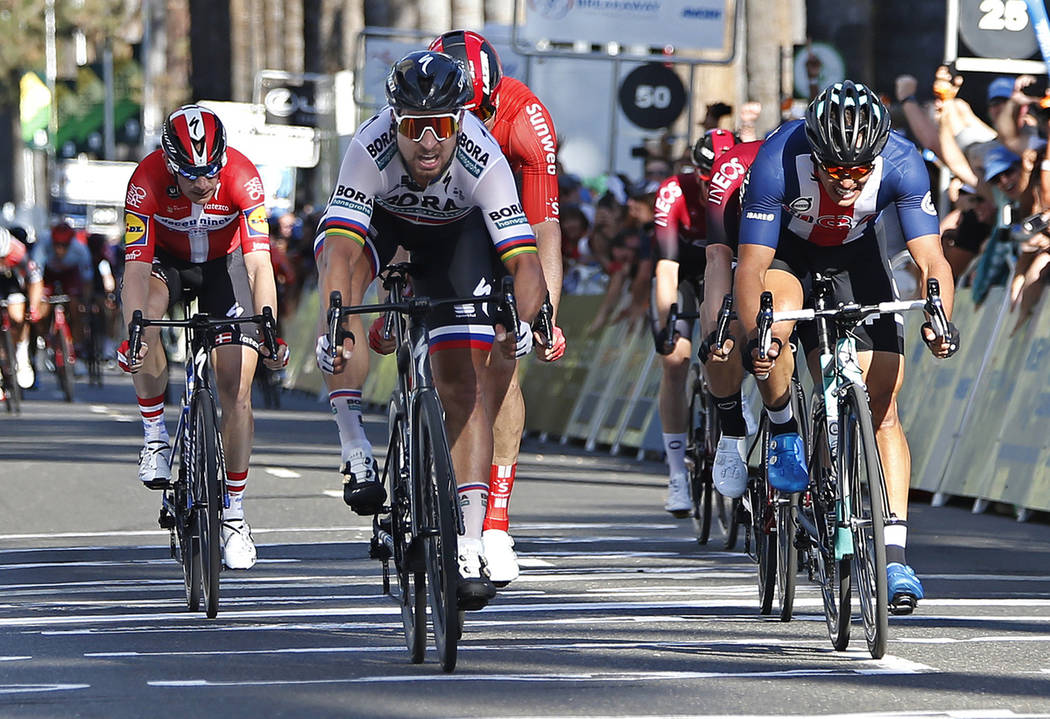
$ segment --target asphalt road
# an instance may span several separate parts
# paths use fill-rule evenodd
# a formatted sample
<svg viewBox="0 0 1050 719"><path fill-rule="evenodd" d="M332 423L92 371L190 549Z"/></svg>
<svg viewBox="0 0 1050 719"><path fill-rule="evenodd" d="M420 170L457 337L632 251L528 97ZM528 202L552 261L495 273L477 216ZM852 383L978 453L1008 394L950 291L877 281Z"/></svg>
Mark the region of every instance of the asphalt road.
<svg viewBox="0 0 1050 719"><path fill-rule="evenodd" d="M158 496L136 485L135 472L141 430L129 381L111 374L104 390L80 385L77 403L63 404L49 382L26 398L22 417L0 416L0 717L330 717L789 716L1050 717L1050 532L1044 516L1022 524L1003 514L974 515L961 503L935 508L917 498L913 505L908 556L925 583L928 596L913 616L892 618L889 651L881 661L869 659L858 624L849 651L835 652L828 641L818 594L812 585L801 584L793 622L759 617L754 565L743 552L696 544L691 520L675 520L663 511L663 465L548 443L526 442L510 514L524 573L485 610L468 615L455 674L444 674L431 651L422 665L409 664L396 602L381 594L379 563L368 558L369 522L349 513L339 497L336 432L325 403L286 394L284 410L260 410L246 505L261 559L250 572L223 572L218 619L185 612L180 567L169 558L167 533L156 527ZM372 415L368 432L382 445L382 416Z"/></svg>

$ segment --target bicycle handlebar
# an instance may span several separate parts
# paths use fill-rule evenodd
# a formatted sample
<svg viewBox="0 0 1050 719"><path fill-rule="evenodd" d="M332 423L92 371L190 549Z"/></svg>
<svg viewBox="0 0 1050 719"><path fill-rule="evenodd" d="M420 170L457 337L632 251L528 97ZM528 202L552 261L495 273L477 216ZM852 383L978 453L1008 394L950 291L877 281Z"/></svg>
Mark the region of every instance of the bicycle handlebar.
<svg viewBox="0 0 1050 719"><path fill-rule="evenodd" d="M259 326L263 335L263 342L259 343L251 338L241 335L236 339L236 343L253 348L258 352L261 346L267 351L269 357L276 357L278 352L276 337L276 322L270 307L263 307L263 314L237 318L216 318L203 313L198 313L189 318L181 320L150 319L144 318L141 310L134 310L131 322L128 326L129 342L129 358L138 358L141 347L142 332L147 326L171 327L200 330L212 329L253 323Z"/></svg>

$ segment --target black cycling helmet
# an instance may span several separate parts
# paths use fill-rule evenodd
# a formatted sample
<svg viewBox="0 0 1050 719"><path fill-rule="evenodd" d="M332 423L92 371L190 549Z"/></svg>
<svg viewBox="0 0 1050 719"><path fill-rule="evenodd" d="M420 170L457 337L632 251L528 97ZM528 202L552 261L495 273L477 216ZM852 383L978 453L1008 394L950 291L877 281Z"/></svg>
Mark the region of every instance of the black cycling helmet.
<svg viewBox="0 0 1050 719"><path fill-rule="evenodd" d="M863 84L846 80L826 87L808 106L805 119L805 130L813 155L818 162L825 165L862 165L872 163L885 147L890 131L890 118L888 110L875 93Z"/></svg>
<svg viewBox="0 0 1050 719"><path fill-rule="evenodd" d="M386 84L386 96L389 104L397 113L414 112L453 112L461 109L473 98L473 91L468 72L461 62L446 54L430 50L412 52L394 64L388 76Z"/></svg>
<svg viewBox="0 0 1050 719"><path fill-rule="evenodd" d="M454 30L437 37L430 45L428 49L445 53L461 61L470 71L470 79L472 83L472 97L463 109L490 117L495 111L495 99L503 74L501 62L495 48L481 35L472 31Z"/></svg>

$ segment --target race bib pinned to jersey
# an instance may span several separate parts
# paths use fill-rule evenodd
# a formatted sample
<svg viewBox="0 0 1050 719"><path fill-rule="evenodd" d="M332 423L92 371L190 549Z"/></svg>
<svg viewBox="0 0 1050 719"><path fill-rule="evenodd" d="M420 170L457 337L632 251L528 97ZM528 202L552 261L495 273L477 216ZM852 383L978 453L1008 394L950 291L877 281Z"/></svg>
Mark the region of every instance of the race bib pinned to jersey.
<svg viewBox="0 0 1050 719"><path fill-rule="evenodd" d="M261 204L245 212L246 222L248 228L249 236L253 238L258 237L268 237L269 231L268 220L265 205Z"/></svg>
<svg viewBox="0 0 1050 719"><path fill-rule="evenodd" d="M147 225L148 219L144 216L129 211L125 211L125 247L144 247L147 243Z"/></svg>

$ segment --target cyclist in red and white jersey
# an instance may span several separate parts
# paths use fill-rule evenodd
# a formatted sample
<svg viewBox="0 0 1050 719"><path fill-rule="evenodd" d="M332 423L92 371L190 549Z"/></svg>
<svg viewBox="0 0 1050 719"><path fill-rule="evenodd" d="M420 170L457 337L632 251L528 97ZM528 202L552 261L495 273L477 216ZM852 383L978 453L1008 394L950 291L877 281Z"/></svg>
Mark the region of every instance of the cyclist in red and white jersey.
<svg viewBox="0 0 1050 719"><path fill-rule="evenodd" d="M12 334L15 344L15 357L16 381L23 390L33 386L35 377L29 358L29 324L36 319L33 309L37 307L43 293L43 277L41 269L30 256L25 245L4 227L0 227L0 299L6 299Z"/></svg>
<svg viewBox="0 0 1050 719"><path fill-rule="evenodd" d="M556 323L563 277L557 172L557 139L551 114L526 84L505 75L496 49L482 35L471 31L453 30L435 39L429 48L451 55L465 64L470 72L472 96L465 108L481 120L492 134L519 181L522 208L535 235L542 267L552 306L553 339L551 346L536 350L543 361L555 361L564 354L566 344L563 333ZM501 586L517 578L519 569L509 530L509 506L525 419L525 409L517 375L517 361L504 359L498 352L490 357L491 384L503 393L503 400L493 421L494 445L483 537L485 555L493 582Z"/></svg>
<svg viewBox="0 0 1050 719"><path fill-rule="evenodd" d="M414 291L432 297L487 295L507 273L513 277L521 323L496 334L488 308L444 307L431 313L430 338L435 383L443 402L465 531L459 542L459 607L473 611L486 605L495 592L483 559L482 533L493 448L492 423L501 396L491 390L486 368L494 345L509 356L522 356L532 350L533 334L528 322L536 317L546 290L533 234L520 205L512 173L496 142L478 119L463 108L472 95L464 65L440 51L416 51L393 65L386 87L388 106L359 127L350 143L315 242L323 299L338 289L352 303L359 303L366 287L402 246L412 255ZM341 435L357 434L344 470L344 501L358 514L374 514L386 497L359 421L338 399L332 403ZM330 358L327 332L318 337L317 358L330 390L340 385L359 393L367 372L367 352L352 352L353 340L348 338L335 361Z"/></svg>
<svg viewBox="0 0 1050 719"><path fill-rule="evenodd" d="M168 115L163 125L161 147L140 161L128 184L125 208L125 269L120 297L127 322L138 309L148 318L161 317L188 292L197 295L199 310L217 318L260 313L269 306L276 316L276 290L270 255L264 187L255 166L244 154L227 146L225 129L214 111L189 104ZM232 569L247 569L255 564L256 552L242 506L253 437L251 389L258 353L244 346L231 345L216 349L214 365L222 414L221 424L230 506L223 513L222 539L225 565ZM132 373L146 439L140 456L139 479L153 490L166 487L170 479L170 443L164 419L164 400L168 371L165 355L160 349L159 328L147 327L140 356L130 358L126 340L119 351L122 368ZM287 347L279 341L280 355L264 361L277 370L287 362Z"/></svg>
<svg viewBox="0 0 1050 719"><path fill-rule="evenodd" d="M692 507L685 455L689 426L686 385L693 349L693 321L681 320L673 327L664 327L671 305L676 302L681 312L700 312L702 333L708 338L713 332L721 299L731 286L731 264L722 257L722 248L712 248L709 242L704 201L714 161L736 144L736 137L727 130L713 129L698 140L693 150L694 170L671 176L659 185L655 205L655 232L659 256L655 266L650 306L653 310L652 326L656 351L661 357L662 372L658 406L669 473L668 493L665 509L676 517L688 517ZM731 363L708 363L707 353L701 352L713 396L731 429L730 435L744 434L746 426L742 415L736 366ZM720 391L736 382L736 393ZM724 484L715 476L719 489L724 492ZM713 252L715 263L708 265ZM711 343L706 339L703 348Z"/></svg>

